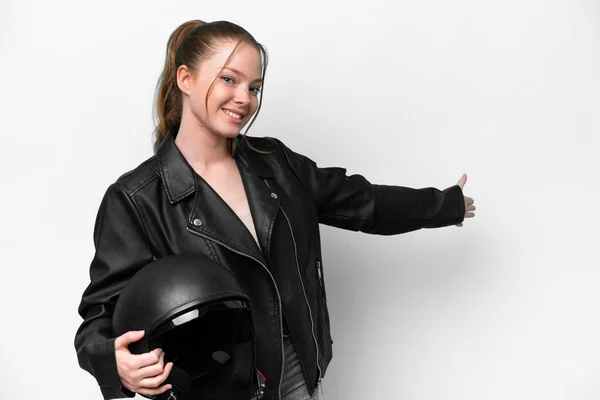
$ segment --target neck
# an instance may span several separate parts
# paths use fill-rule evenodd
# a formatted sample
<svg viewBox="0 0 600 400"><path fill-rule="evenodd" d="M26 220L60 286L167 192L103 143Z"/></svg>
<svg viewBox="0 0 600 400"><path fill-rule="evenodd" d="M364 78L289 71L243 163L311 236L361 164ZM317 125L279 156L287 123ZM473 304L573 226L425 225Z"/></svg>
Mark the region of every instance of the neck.
<svg viewBox="0 0 600 400"><path fill-rule="evenodd" d="M197 121L188 122L192 120L183 118L175 139L175 143L189 164L195 168L198 172L210 170L211 167L231 160L231 155L228 151L227 146L227 138L213 133L198 124Z"/></svg>

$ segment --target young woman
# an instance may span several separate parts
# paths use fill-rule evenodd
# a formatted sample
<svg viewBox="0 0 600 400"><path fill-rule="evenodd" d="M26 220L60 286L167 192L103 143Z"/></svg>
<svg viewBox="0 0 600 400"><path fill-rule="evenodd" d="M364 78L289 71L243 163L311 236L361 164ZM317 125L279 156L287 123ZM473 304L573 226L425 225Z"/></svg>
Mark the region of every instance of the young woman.
<svg viewBox="0 0 600 400"><path fill-rule="evenodd" d="M253 260L254 268L247 268L237 277L244 282L252 300L257 339L257 367L267 378L266 400L301 400L318 398L318 387L333 356L320 245L319 223L372 234L389 235L430 228L462 224L464 217L474 217L473 199L462 194L466 174L457 184L443 191L432 188L417 189L372 184L360 175L347 176L344 168L320 168L310 159L291 150L275 138L246 137L239 132L260 109L259 99L267 63L265 49L243 28L226 21L206 23L194 19L179 26L169 39L165 64L158 88L156 109L158 118L154 156L121 177L109 187L101 203L94 229L95 254L90 267L91 282L83 294L79 312L84 320L74 337L80 366L96 378L105 398L130 397L137 393L151 395L162 393L170 388L165 382L172 367L160 349L141 355L130 354L127 345L144 337L142 332L130 332L115 338L111 328L112 310L121 291L135 272L152 261L167 255L189 252L207 255L225 266L237 264L241 258Z"/></svg>

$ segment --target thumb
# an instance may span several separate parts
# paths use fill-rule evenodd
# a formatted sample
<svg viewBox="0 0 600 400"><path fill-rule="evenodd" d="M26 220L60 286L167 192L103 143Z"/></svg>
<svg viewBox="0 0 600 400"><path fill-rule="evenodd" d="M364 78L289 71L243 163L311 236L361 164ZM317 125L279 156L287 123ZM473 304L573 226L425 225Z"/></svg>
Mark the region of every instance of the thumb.
<svg viewBox="0 0 600 400"><path fill-rule="evenodd" d="M467 175L465 174L464 173L458 182L457 184L462 190L467 180Z"/></svg>
<svg viewBox="0 0 600 400"><path fill-rule="evenodd" d="M129 331L120 336L116 338L115 343L115 348L127 348L127 347L130 343L135 342L139 340L144 336L145 332L142 330L138 331Z"/></svg>

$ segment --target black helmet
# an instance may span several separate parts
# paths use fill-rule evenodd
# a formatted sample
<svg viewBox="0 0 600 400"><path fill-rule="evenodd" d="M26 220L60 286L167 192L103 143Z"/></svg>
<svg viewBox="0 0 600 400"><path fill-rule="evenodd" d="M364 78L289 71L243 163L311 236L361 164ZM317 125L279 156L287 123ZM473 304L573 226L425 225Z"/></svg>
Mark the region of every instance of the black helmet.
<svg viewBox="0 0 600 400"><path fill-rule="evenodd" d="M118 298L113 316L113 329L117 336L129 331L145 330L144 338L129 345L132 354L142 354L157 348L164 349L165 363L173 361L173 368L165 383L170 383L173 387L163 394L147 397L155 399L184 400L217 399L249 399L254 396L261 398L264 391L264 377L255 367L254 344L255 333L249 299L233 273L221 265L203 256L184 254L164 257L145 266L134 275Z"/></svg>

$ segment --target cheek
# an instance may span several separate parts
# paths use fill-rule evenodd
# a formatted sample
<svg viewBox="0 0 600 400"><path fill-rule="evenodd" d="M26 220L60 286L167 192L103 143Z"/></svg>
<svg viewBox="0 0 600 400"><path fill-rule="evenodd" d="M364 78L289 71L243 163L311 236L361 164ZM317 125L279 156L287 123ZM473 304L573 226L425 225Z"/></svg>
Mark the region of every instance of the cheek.
<svg viewBox="0 0 600 400"><path fill-rule="evenodd" d="M253 115L256 111L258 107L259 101L258 97L254 96L251 99L251 112Z"/></svg>
<svg viewBox="0 0 600 400"><path fill-rule="evenodd" d="M194 115L198 118L204 120L206 119L206 113L204 100L203 98L195 97L191 103L191 110Z"/></svg>
<svg viewBox="0 0 600 400"><path fill-rule="evenodd" d="M189 98L191 107L196 114L199 112L205 113L204 106L205 102L205 98L206 92L198 88L196 88L196 89L192 91L190 96Z"/></svg>
<svg viewBox="0 0 600 400"><path fill-rule="evenodd" d="M231 99L232 95L225 90L215 87L209 96L208 101L208 106L210 111L214 112L218 111L227 104L231 103Z"/></svg>

